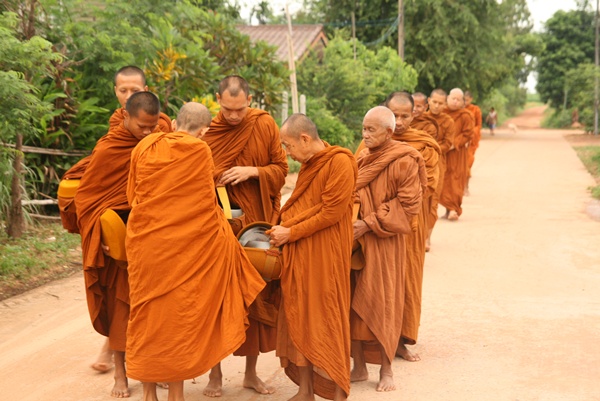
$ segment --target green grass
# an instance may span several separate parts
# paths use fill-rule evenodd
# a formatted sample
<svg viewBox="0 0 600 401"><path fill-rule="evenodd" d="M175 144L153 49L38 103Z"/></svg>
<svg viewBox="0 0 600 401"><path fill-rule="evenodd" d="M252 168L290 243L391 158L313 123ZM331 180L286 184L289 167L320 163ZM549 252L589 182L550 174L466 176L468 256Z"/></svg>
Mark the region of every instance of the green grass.
<svg viewBox="0 0 600 401"><path fill-rule="evenodd" d="M577 154L582 161L585 166L595 179L600 184L600 146L576 146L574 148ZM593 197L600 200L600 185L595 186L590 188Z"/></svg>
<svg viewBox="0 0 600 401"><path fill-rule="evenodd" d="M59 223L46 223L30 228L22 238L16 239L8 238L3 230L0 234L0 282L27 280L41 274L47 274L48 271L53 270L58 266L65 266L73 256L74 251L80 244L80 237L66 232Z"/></svg>
<svg viewBox="0 0 600 401"><path fill-rule="evenodd" d="M302 164L294 160L290 157L288 155L287 159L289 168L289 172L290 174L294 173L298 173L300 169L301 165Z"/></svg>
<svg viewBox="0 0 600 401"><path fill-rule="evenodd" d="M538 93L528 93L526 99L527 103L542 103L540 97Z"/></svg>

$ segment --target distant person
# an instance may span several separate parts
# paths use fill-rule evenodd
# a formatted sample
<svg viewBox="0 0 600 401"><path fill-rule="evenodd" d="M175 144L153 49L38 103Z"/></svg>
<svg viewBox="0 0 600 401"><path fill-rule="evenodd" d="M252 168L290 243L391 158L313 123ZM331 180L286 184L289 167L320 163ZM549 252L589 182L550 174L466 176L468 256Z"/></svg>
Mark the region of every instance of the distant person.
<svg viewBox="0 0 600 401"><path fill-rule="evenodd" d="M203 374L241 345L246 338L248 308L265 285L257 270L252 266L217 202L212 172L214 166L208 145L200 139L208 129L211 119L209 110L202 104L190 102L182 106L175 123L178 132L152 134L142 140L132 153L127 193L131 211L128 221L126 247L127 251L131 310L127 336L127 376L143 383L143 400L157 400L156 382L168 382L169 400L180 401L184 399L183 381Z"/></svg>
<svg viewBox="0 0 600 401"><path fill-rule="evenodd" d="M495 107L491 107L489 112L486 118L486 123L488 126L490 130L490 134L493 136L495 134L494 131L495 128L497 123L497 113L494 108Z"/></svg>

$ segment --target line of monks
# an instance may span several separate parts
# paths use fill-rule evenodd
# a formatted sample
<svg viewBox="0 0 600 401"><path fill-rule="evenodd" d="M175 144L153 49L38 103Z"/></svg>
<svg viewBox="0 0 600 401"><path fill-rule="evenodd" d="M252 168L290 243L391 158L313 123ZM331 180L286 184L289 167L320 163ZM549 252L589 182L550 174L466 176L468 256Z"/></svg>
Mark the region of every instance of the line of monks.
<svg viewBox="0 0 600 401"><path fill-rule="evenodd" d="M395 390L391 365L395 355L414 362L420 358L405 347L418 341L424 259L437 216L438 202L447 208L447 219L458 220L480 134L481 112L456 88L448 95L438 88L427 98L424 94L392 93L383 104L368 111L363 120L362 141L356 153L320 140L316 125L303 114L292 114L280 128L267 112L250 107L252 99L247 81L236 75L221 80L216 96L221 108L214 120L203 104L186 102L173 122L161 111L159 99L148 91L142 69L128 65L115 74L115 93L122 107L111 116L109 132L98 141L92 153L65 173L63 180L81 179L73 201L58 200L64 227L81 235L88 310L95 330L108 338L93 368L103 373L114 368L113 398L129 398L128 377L143 382L143 400L157 401L157 385L168 388L170 401L184 400L183 382L210 371L205 396L221 397L223 376L219 362L231 354L247 357L243 386L265 395L276 391L256 376L258 354L275 350L287 375L300 387L293 401L314 400L315 395L338 401L348 399L351 381L368 380L367 362L382 365L376 391ZM215 196L215 186L225 186L232 203L243 209L245 223L269 222L271 245L281 248L282 278L265 283L245 254ZM108 245L102 242L100 216L108 209L114 210L127 223L126 262L112 259ZM286 155L301 163L296 186L288 201L281 207L281 192L288 170ZM353 253L362 253L363 263L353 264Z"/></svg>

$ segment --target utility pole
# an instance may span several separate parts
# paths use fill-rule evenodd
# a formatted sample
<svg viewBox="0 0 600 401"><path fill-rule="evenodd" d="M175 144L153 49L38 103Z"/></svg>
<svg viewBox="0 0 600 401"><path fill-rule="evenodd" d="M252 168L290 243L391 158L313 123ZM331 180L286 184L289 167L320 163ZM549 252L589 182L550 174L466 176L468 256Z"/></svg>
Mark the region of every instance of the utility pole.
<svg viewBox="0 0 600 401"><path fill-rule="evenodd" d="M598 135L599 103L599 80L598 73L600 62L600 15L599 17L600 9L600 0L596 0L595 28L595 64L594 75L595 79L594 96L594 135Z"/></svg>
<svg viewBox="0 0 600 401"><path fill-rule="evenodd" d="M398 0L398 54L401 59L404 60L404 11L403 0Z"/></svg>

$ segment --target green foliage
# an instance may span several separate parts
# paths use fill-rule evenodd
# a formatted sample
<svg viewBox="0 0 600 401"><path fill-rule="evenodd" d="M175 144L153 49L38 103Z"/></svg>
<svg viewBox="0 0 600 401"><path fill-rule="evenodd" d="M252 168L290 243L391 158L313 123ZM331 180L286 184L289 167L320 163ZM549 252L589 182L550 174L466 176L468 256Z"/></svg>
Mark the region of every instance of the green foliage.
<svg viewBox="0 0 600 401"><path fill-rule="evenodd" d="M558 11L545 23L545 31L541 35L546 50L539 56L537 68L538 78L537 90L543 102L549 102L552 107L557 108L562 107L566 99L566 107L570 108L573 103L573 90L568 90L567 79L568 72L575 69L581 64L593 63L594 57L594 13L583 9L571 11Z"/></svg>
<svg viewBox="0 0 600 401"><path fill-rule="evenodd" d="M561 108L559 109L550 109L548 113L542 121L541 126L544 128L568 128L571 124L572 120L570 111Z"/></svg>
<svg viewBox="0 0 600 401"><path fill-rule="evenodd" d="M361 43L357 43L357 59L354 60L352 43L340 34L330 40L322 55L313 54L304 60L298 70L298 92L306 94L309 100L307 111L309 116L319 120L323 126L317 124L319 130L335 144L347 145L354 141L351 132L357 138L361 131L363 117L367 110L382 102L390 92L398 90L412 91L415 87L417 79L416 71L410 66L403 62L392 49L384 47L377 51L368 49Z"/></svg>
<svg viewBox="0 0 600 401"><path fill-rule="evenodd" d="M593 177L600 183L600 146L578 146L573 148L574 149L584 165ZM592 196L597 199L600 199L600 185L591 188Z"/></svg>
<svg viewBox="0 0 600 401"><path fill-rule="evenodd" d="M288 155L287 159L289 169L289 173L291 174L300 172L301 165L302 164L294 160L290 157Z"/></svg>
<svg viewBox="0 0 600 401"><path fill-rule="evenodd" d="M577 110L579 117L579 122L584 126L587 131L593 131L594 121L594 92L592 88L594 88L596 78L600 79L600 73L594 64L581 64L577 67L567 72L565 76L565 85L569 99L567 103L571 106L566 110ZM569 125L573 119L569 118Z"/></svg>

